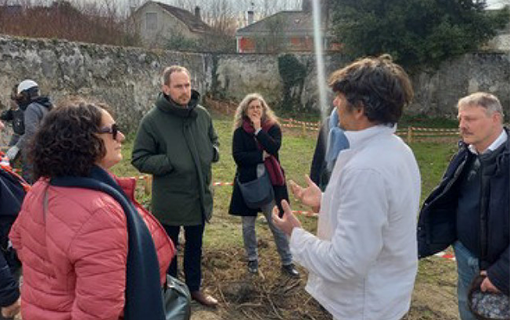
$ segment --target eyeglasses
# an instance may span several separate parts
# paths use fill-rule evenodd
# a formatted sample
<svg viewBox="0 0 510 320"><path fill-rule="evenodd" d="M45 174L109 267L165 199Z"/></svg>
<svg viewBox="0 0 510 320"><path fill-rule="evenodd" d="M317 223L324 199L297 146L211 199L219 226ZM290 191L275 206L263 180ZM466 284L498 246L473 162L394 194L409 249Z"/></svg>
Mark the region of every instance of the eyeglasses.
<svg viewBox="0 0 510 320"><path fill-rule="evenodd" d="M117 124L114 124L110 127L104 127L100 128L99 132L97 133L107 133L112 134L113 139L116 140L117 138L117 136L120 131L120 130Z"/></svg>

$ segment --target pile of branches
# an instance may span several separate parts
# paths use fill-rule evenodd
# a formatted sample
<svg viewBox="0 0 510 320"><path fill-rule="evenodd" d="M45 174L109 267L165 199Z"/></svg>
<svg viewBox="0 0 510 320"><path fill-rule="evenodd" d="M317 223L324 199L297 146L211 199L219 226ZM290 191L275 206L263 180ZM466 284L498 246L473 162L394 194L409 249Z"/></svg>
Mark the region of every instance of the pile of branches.
<svg viewBox="0 0 510 320"><path fill-rule="evenodd" d="M222 303L225 315L222 315L222 319L237 319L258 320L279 319L277 320L293 319L332 320L331 316L304 290L307 275L304 269L300 269L301 274L300 278L291 278L281 272L280 259L273 244L269 245L263 241L259 240L259 249L261 253L259 264L259 274L255 275L249 274L247 270L244 249L240 248L234 248L227 250L208 251L204 256L203 265L205 285Z"/></svg>

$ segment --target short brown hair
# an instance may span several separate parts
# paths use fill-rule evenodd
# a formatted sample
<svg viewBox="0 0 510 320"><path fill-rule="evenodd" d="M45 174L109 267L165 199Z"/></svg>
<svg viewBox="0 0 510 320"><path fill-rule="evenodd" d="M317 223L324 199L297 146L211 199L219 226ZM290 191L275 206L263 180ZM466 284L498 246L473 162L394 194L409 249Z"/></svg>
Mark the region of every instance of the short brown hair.
<svg viewBox="0 0 510 320"><path fill-rule="evenodd" d="M410 80L407 74L402 67L392 62L391 56L387 55L365 58L357 61L343 68L332 73L329 80L329 85L334 92L341 93L345 95L350 109L363 107L365 116L372 122L379 124L393 125L398 122L403 112L403 108L411 103L414 94Z"/></svg>
<svg viewBox="0 0 510 320"><path fill-rule="evenodd" d="M34 165L34 179L45 177L49 178L63 176L88 176L94 164L105 156L106 150L102 139L98 136L103 116L103 110L109 110L108 105L101 103L94 103L82 98L72 98L61 103L46 115L31 145L30 155Z"/></svg>
<svg viewBox="0 0 510 320"><path fill-rule="evenodd" d="M173 66L167 67L165 68L162 73L162 84L167 86L170 85L170 77L172 73L179 72L185 72L191 78L190 72L184 67L176 65L171 65Z"/></svg>

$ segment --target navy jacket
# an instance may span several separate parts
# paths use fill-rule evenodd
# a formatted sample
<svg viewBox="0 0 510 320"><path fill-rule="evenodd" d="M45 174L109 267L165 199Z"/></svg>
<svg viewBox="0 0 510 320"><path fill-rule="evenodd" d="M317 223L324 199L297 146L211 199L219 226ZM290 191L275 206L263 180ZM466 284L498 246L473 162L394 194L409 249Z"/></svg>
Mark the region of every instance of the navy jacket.
<svg viewBox="0 0 510 320"><path fill-rule="evenodd" d="M16 178L12 176L2 168L0 168L0 307L5 307L14 303L20 296L18 277L16 274L20 267L20 264L15 252L8 244L8 236L10 229L20 210L22 202L26 192Z"/></svg>
<svg viewBox="0 0 510 320"><path fill-rule="evenodd" d="M0 216L0 243L1 247L0 260L0 307L5 307L14 303L20 296L18 277L18 272L21 266L15 252L12 248L8 248L8 234L14 221L14 217L10 217Z"/></svg>
<svg viewBox="0 0 510 320"><path fill-rule="evenodd" d="M320 129L314 153L310 170L310 179L318 186L324 191L330 179L331 173L327 168L327 164L325 160L326 153L327 149L327 140L329 132L329 122L330 116L324 120L324 122Z"/></svg>
<svg viewBox="0 0 510 320"><path fill-rule="evenodd" d="M485 260L489 265L487 269L488 275L494 285L505 294L509 295L510 269L510 226L509 222L510 218L510 139L508 139L502 152L497 159L497 169L495 173L489 180L490 193L488 197L488 204L485 211L481 213L482 224L487 224L487 243L482 239L481 247L487 245L487 255ZM460 143L460 149L450 163L439 186L434 189L424 203L419 217L417 234L418 238L418 249L419 259L432 255L445 249L457 240L456 217L458 199L459 181L468 158L474 156L464 143Z"/></svg>

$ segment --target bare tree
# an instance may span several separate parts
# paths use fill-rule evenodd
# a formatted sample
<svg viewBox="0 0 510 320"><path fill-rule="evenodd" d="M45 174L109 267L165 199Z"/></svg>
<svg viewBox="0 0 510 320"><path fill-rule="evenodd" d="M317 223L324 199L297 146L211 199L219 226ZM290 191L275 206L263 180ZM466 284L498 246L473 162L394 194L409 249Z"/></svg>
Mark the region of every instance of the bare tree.
<svg viewBox="0 0 510 320"><path fill-rule="evenodd" d="M79 41L103 44L124 45L137 45L137 37L126 32L124 21L120 15L121 9L114 3L107 0L102 0L94 2L80 1L73 1L57 0L50 3L44 0L20 0L21 6L15 9L16 14L12 14L12 6L7 13L0 12L0 33L21 36L66 39L72 41Z"/></svg>

